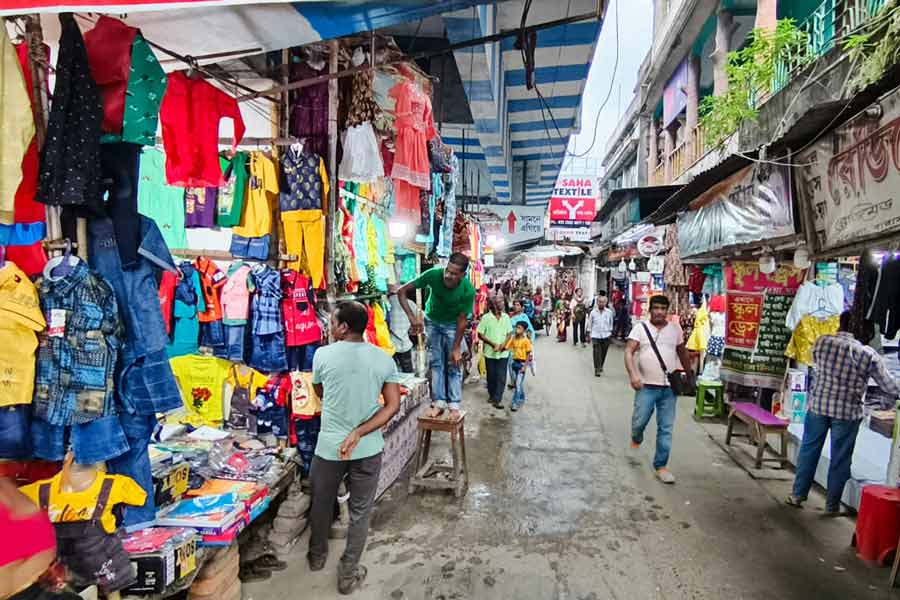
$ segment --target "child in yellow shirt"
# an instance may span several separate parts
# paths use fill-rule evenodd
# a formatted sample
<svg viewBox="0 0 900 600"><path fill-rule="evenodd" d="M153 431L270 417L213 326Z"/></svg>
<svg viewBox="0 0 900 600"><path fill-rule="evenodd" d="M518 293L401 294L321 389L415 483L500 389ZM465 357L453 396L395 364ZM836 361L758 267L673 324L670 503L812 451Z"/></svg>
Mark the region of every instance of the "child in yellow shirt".
<svg viewBox="0 0 900 600"><path fill-rule="evenodd" d="M511 350L511 367L515 383L515 391L512 399L511 406L511 411L517 411L525 401L524 382L527 367L533 358L533 348L532 343L527 333L527 328L525 322L517 322L515 328L515 334L507 343L506 348Z"/></svg>

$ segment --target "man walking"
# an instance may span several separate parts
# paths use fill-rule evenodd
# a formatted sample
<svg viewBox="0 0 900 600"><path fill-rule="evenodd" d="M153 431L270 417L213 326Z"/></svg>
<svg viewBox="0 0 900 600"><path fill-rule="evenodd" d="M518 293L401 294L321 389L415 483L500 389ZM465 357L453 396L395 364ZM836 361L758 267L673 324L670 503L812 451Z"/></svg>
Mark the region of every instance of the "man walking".
<svg viewBox="0 0 900 600"><path fill-rule="evenodd" d="M321 427L311 468L312 501L311 514L311 534L308 553L309 568L315 572L324 568L327 556L329 531L334 519L334 507L340 483L346 475L349 489L349 525L346 547L338 568L338 592L348 594L359 588L368 572L359 562L366 542L370 515L379 479L384 444L381 429L398 412L400 401L399 376L394 362L380 349L363 340L368 318L366 307L357 302L347 302L337 308L331 318L331 332L336 341L317 350L313 359L313 387L323 402ZM379 405L379 394L384 396L384 406Z"/></svg>
<svg viewBox="0 0 900 600"><path fill-rule="evenodd" d="M503 310L503 296L495 295L489 299L490 312L481 317L477 330L478 337L483 342L489 400L498 410L504 407L502 401L507 374L508 361L510 353L506 348L513 334L513 327L509 316Z"/></svg>
<svg viewBox="0 0 900 600"><path fill-rule="evenodd" d="M602 374L614 326L614 314L607 304L608 299L605 291L599 291L597 297L596 302L589 318L589 326L592 343L594 374L598 377Z"/></svg>
<svg viewBox="0 0 900 600"><path fill-rule="evenodd" d="M461 347L468 318L472 311L475 294L475 288L465 276L469 265L469 258L460 253L452 253L446 267L434 267L424 272L416 279L400 287L396 292L400 305L412 325L410 329L412 336L421 333L421 328L409 303L407 294L410 289L425 289L429 291L425 312L432 381L432 395L433 405L426 415L432 418L439 416L449 407L449 419L458 420L462 393Z"/></svg>
<svg viewBox="0 0 900 600"><path fill-rule="evenodd" d="M675 371L679 360L688 377L692 377L690 358L684 343L684 337L680 325L668 321L669 298L662 295L653 295L649 301L650 322L638 322L632 330L625 349L625 365L632 388L636 391L632 418L631 449L639 448L643 440L645 429L655 409L657 426L656 449L653 464L658 479L664 483L673 484L676 480L667 467L672 444L672 435L676 412L676 397L668 382L667 373ZM666 366L664 370L653 348L653 343L657 347L659 354Z"/></svg>
<svg viewBox="0 0 900 600"><path fill-rule="evenodd" d="M850 333L851 313L845 311L841 316L838 334L819 337L812 348L816 370L810 392L802 442L799 452L792 494L786 500L787 504L800 508L808 496L826 437L831 432L831 458L827 477L826 514L838 515L845 485L851 474L851 462L858 431L863 414L863 396L870 378L874 379L884 393L895 399L900 393L900 386L887 370L880 355Z"/></svg>

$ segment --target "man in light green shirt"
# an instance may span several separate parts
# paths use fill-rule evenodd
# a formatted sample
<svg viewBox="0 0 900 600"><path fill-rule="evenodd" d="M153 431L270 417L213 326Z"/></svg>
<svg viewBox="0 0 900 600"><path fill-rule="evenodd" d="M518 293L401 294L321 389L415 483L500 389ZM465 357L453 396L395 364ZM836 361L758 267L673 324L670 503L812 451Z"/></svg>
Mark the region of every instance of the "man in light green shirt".
<svg viewBox="0 0 900 600"><path fill-rule="evenodd" d="M490 312L482 316L477 329L478 336L484 345L483 350L485 358L489 401L498 409L503 408L502 399L505 387L507 369L510 352L504 348L513 335L513 329L510 317L503 310L504 301L502 295L495 295L489 299Z"/></svg>
<svg viewBox="0 0 900 600"><path fill-rule="evenodd" d="M367 571L359 563L366 541L370 514L379 480L384 443L380 429L398 412L400 403L399 374L393 361L383 350L363 340L369 315L366 308L358 302L347 302L339 306L332 315L330 328L335 342L317 350L313 359L313 388L322 400L321 428L311 468L312 504L310 516L311 530L308 559L312 571L324 569L327 556L329 531L333 521L333 509L340 483L347 476L349 483L350 524L345 551L338 568L338 589L341 594L347 594L361 586ZM379 394L384 396L384 405L379 404Z"/></svg>

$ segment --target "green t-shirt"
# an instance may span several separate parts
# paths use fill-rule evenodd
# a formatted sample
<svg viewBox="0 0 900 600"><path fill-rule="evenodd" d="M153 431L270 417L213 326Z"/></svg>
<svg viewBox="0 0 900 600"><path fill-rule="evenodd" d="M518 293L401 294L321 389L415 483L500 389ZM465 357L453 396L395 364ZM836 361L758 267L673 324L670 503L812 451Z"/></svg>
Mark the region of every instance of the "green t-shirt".
<svg viewBox="0 0 900 600"><path fill-rule="evenodd" d="M379 396L385 383L400 383L400 375L394 362L383 350L369 343L340 341L320 348L314 353L312 382L323 384L321 428L314 454L322 459L335 461L339 460L338 451L340 445L352 430L370 418L380 409ZM381 431L377 430L361 438L351 456L351 460L374 456L383 450L384 443Z"/></svg>
<svg viewBox="0 0 900 600"><path fill-rule="evenodd" d="M478 325L477 332L493 343L498 344L504 343L509 335L513 332L512 322L508 314L504 313L498 318L494 314L489 312L482 316ZM492 359L500 359L509 357L510 353L508 350L498 352L489 346L484 345L484 357Z"/></svg>
<svg viewBox="0 0 900 600"><path fill-rule="evenodd" d="M165 155L155 148L145 148L142 152L140 160L138 194L138 211L156 223L169 249L183 249L188 247L185 229L184 198L185 188L167 185L165 177Z"/></svg>
<svg viewBox="0 0 900 600"><path fill-rule="evenodd" d="M225 180L225 185L218 189L216 224L221 227L233 227L240 224L248 178L247 162L248 158L246 153L238 151L231 160L220 155L220 164Z"/></svg>
<svg viewBox="0 0 900 600"><path fill-rule="evenodd" d="M414 280L414 286L418 289L428 288L430 292L426 305L425 312L426 318L436 323L447 324L456 323L459 314L463 313L468 316L472 311L475 294L474 288L468 279L464 278L456 288L448 289L445 285L443 279L444 268L440 267L433 267L420 274L418 278Z"/></svg>

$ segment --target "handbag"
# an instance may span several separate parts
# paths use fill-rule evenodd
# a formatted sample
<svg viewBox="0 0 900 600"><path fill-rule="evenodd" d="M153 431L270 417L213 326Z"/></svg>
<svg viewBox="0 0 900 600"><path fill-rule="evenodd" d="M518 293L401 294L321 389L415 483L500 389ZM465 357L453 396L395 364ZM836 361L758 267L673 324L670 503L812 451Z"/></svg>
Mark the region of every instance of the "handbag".
<svg viewBox="0 0 900 600"><path fill-rule="evenodd" d="M696 393L694 380L686 371L682 370L669 371L660 353L655 340L645 322L641 322L642 325L652 348L657 358L671 388L676 396L692 396Z"/></svg>

